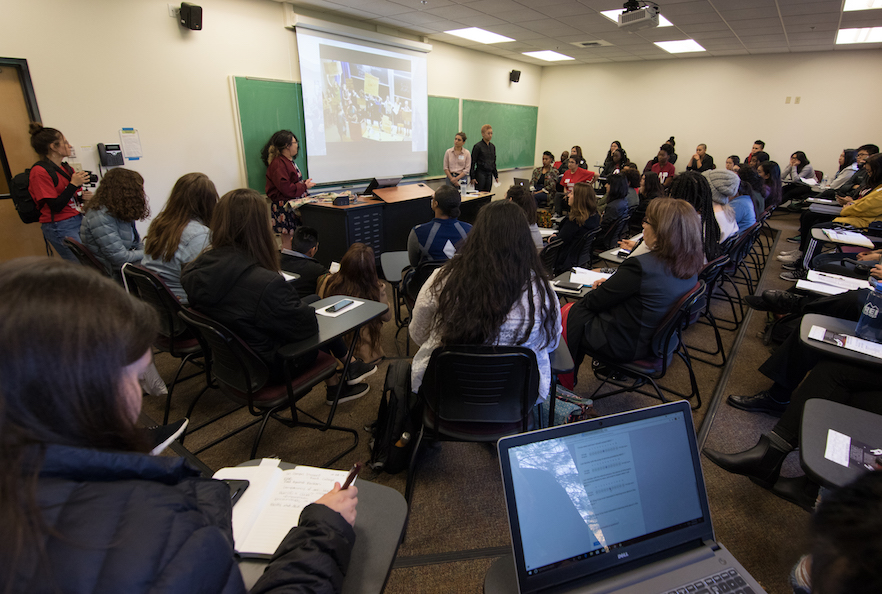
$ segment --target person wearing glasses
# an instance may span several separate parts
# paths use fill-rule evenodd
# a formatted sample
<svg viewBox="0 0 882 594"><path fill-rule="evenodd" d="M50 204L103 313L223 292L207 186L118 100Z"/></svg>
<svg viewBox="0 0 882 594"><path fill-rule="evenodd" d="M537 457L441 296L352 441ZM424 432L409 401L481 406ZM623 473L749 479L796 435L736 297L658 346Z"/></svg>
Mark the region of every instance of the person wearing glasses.
<svg viewBox="0 0 882 594"><path fill-rule="evenodd" d="M311 178L304 180L298 166L293 162L299 151L299 143L295 135L290 130L281 130L273 134L261 151L261 159L267 167L265 193L270 200L273 232L281 235L283 248L290 250L293 231L299 224L298 218L285 209L285 204L290 200L302 198L308 195L308 190L316 185Z"/></svg>

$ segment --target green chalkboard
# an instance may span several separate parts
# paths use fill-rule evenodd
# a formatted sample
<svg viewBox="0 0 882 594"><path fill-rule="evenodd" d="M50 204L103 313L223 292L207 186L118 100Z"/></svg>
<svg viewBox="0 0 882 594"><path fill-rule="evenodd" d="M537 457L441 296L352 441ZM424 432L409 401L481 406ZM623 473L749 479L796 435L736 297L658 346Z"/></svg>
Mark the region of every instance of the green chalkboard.
<svg viewBox="0 0 882 594"><path fill-rule="evenodd" d="M428 176L444 175L443 164L444 152L453 146L454 137L459 130L459 99L443 97L428 96Z"/></svg>
<svg viewBox="0 0 882 594"><path fill-rule="evenodd" d="M492 141L497 149L497 169L534 166L534 162L538 116L538 107L534 106L515 105L467 100L463 100L462 114L463 130L469 138L468 147L473 146L472 139L476 142L481 139L481 127L485 124L491 124L494 134Z"/></svg>
<svg viewBox="0 0 882 594"><path fill-rule="evenodd" d="M243 77L235 77L235 86L238 105L239 122L243 144L248 186L262 193L265 191L266 177L266 168L260 158L260 152L274 132L284 129L290 130L298 137L300 148L299 154L295 161L306 179L307 178L305 135L301 84L293 82L262 80Z"/></svg>

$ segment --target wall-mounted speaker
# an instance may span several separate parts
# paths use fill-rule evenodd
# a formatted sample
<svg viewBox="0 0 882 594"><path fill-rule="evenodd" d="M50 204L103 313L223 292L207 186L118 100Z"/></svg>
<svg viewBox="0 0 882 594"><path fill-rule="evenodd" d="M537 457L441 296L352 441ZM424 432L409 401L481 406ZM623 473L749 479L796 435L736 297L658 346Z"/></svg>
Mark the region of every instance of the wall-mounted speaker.
<svg viewBox="0 0 882 594"><path fill-rule="evenodd" d="M515 83L519 82L521 71L516 70L512 70L510 73L510 82L514 82Z"/></svg>
<svg viewBox="0 0 882 594"><path fill-rule="evenodd" d="M181 24L191 30L202 30L202 7L196 5L188 2L182 2L180 9L180 20Z"/></svg>

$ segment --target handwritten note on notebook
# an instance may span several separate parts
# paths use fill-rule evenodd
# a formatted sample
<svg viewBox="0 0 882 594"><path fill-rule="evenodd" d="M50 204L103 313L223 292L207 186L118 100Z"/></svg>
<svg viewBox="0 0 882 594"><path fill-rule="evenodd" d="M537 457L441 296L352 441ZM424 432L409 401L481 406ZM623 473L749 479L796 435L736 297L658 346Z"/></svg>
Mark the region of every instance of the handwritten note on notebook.
<svg viewBox="0 0 882 594"><path fill-rule="evenodd" d="M264 459L259 466L223 468L213 475L215 479L228 479L249 480L249 486L233 509L233 534L236 551L243 557L270 557L291 529L297 525L301 511L333 488L335 482L344 483L348 472L303 466L284 471L278 467L278 460Z"/></svg>

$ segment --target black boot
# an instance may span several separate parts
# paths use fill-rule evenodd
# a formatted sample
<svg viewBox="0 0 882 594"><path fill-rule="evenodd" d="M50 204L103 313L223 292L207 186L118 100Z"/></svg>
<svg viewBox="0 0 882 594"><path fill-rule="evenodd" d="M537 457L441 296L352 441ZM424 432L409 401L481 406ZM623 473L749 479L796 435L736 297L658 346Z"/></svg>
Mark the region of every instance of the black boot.
<svg viewBox="0 0 882 594"><path fill-rule="evenodd" d="M705 455L713 462L725 470L734 473L750 477L753 481L770 490L778 478L782 464L787 455L793 448L782 438L773 432L762 436L756 446L746 451L734 454L726 454L708 449L703 450Z"/></svg>
<svg viewBox="0 0 882 594"><path fill-rule="evenodd" d="M775 483L772 488L772 492L779 497L797 505L810 512L813 511L817 500L819 489L819 485L804 475L793 478L780 477Z"/></svg>

